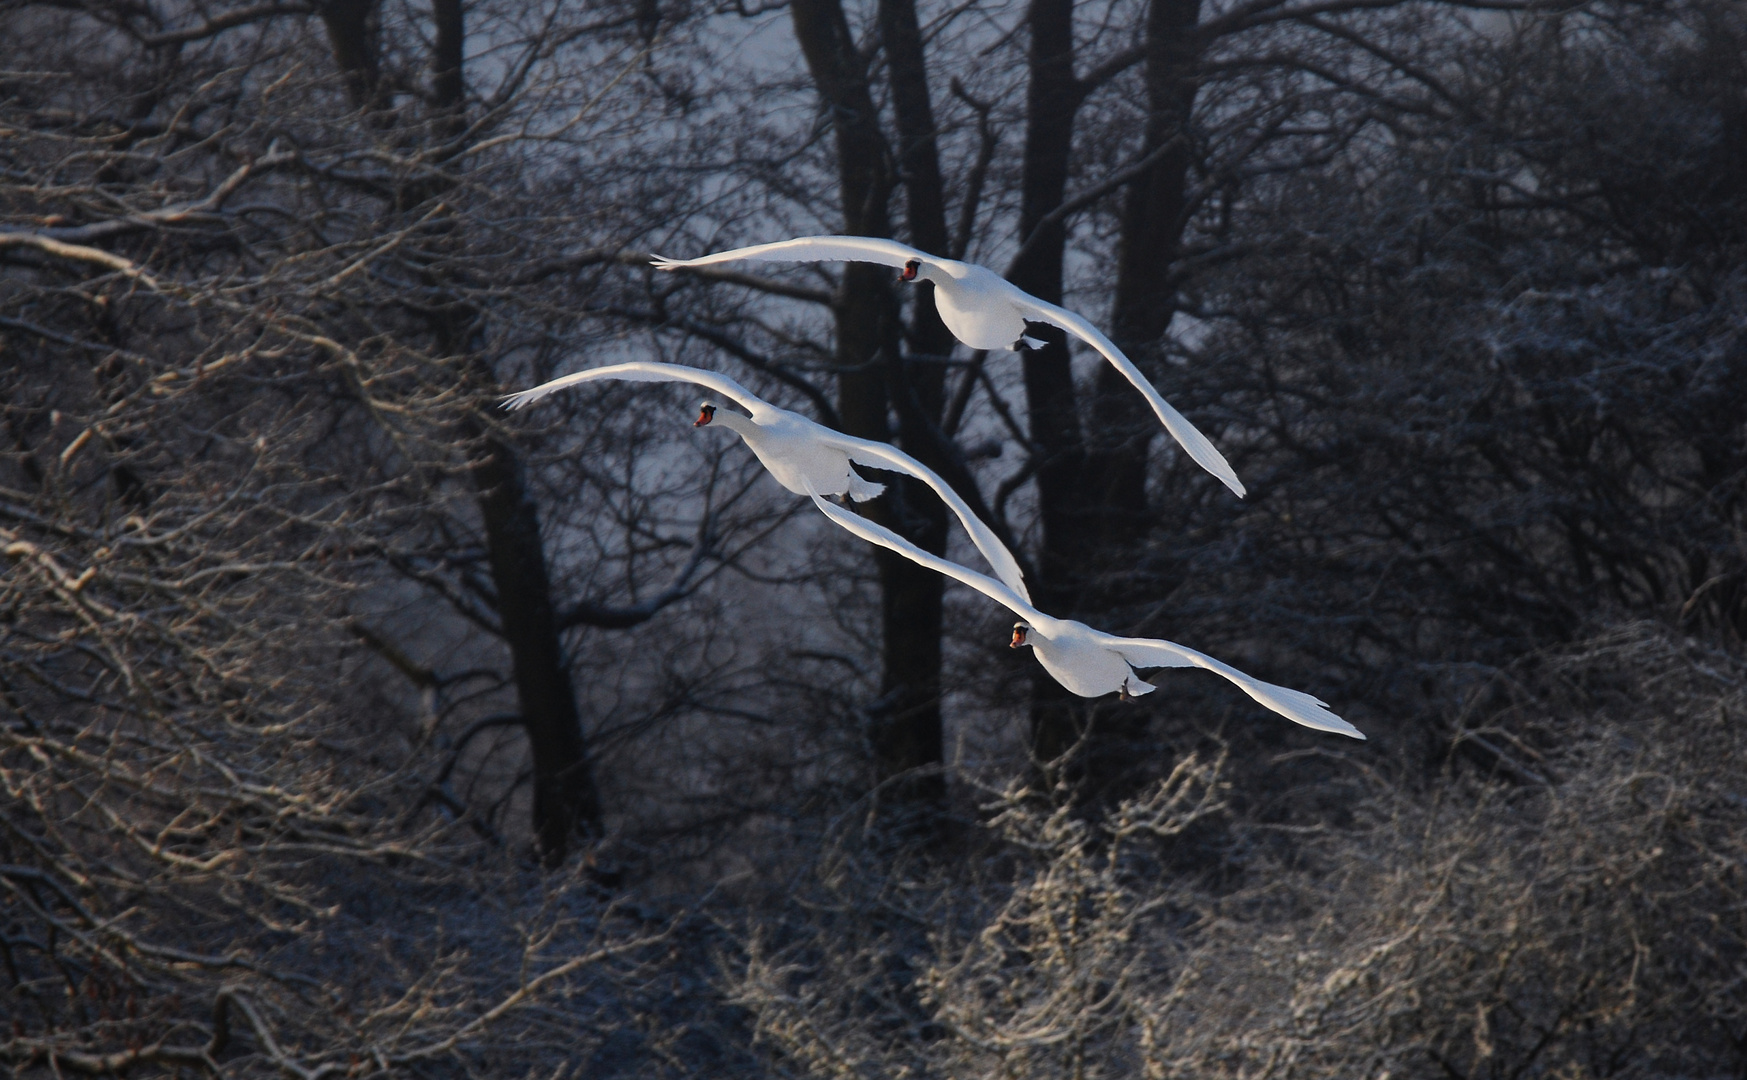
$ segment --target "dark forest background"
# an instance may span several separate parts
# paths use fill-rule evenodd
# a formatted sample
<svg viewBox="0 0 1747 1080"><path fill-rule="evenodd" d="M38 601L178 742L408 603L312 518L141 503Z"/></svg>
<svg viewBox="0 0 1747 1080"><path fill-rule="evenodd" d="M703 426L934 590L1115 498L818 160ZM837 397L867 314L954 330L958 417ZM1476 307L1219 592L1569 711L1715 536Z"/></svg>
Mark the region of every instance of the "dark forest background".
<svg viewBox="0 0 1747 1080"><path fill-rule="evenodd" d="M1726 0L948 0L223 0L3 0L0 17L0 1057L16 1075L583 1080L600 1077L1735 1077L1747 1066L1747 11ZM722 431L692 431L696 388L602 384L508 415L495 401L558 374L632 358L708 366L832 427L897 444L944 475L1018 551L1041 609L1118 633L1172 638L1324 699L1371 737L1363 744L1292 726L1210 676L1173 671L1139 704L1072 699L1008 641L1009 613L831 528ZM739 264L659 275L647 259L838 231L886 237L986 265L1096 321L1224 451L1250 489L1241 501L1183 458L1116 372L1055 334L1034 353L985 355L955 345L921 290L879 266ZM975 555L925 490L894 482L866 513L970 565Z"/></svg>

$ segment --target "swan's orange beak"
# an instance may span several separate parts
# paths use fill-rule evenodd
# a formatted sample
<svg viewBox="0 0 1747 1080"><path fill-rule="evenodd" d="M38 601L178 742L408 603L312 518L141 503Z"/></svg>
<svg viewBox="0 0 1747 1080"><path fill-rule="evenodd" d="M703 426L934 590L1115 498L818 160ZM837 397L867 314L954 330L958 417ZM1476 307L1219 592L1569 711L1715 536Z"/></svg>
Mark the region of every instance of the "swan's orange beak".
<svg viewBox="0 0 1747 1080"><path fill-rule="evenodd" d="M917 278L920 265L919 260L912 259L907 261L901 273L901 280L908 282L913 281Z"/></svg>
<svg viewBox="0 0 1747 1080"><path fill-rule="evenodd" d="M706 404L701 407L699 415L694 423L694 427L700 427L709 425L712 421L716 407L712 405Z"/></svg>
<svg viewBox="0 0 1747 1080"><path fill-rule="evenodd" d="M1014 627L1012 637L1009 646L1011 648L1019 648L1026 644L1026 637L1029 627L1019 624Z"/></svg>

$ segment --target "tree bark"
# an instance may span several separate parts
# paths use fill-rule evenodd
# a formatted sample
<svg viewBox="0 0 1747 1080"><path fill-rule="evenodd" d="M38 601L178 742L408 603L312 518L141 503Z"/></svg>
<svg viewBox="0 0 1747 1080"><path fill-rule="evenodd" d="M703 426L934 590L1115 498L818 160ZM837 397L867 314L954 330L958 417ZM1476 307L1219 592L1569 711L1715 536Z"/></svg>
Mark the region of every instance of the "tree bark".
<svg viewBox="0 0 1747 1080"><path fill-rule="evenodd" d="M387 107L380 72L380 49L378 15L380 0L323 0L318 10L328 35L331 50L353 105L362 110L377 110Z"/></svg>
<svg viewBox="0 0 1747 1080"><path fill-rule="evenodd" d="M435 33L432 60L432 98L434 106L441 112L454 112L463 105L465 92L463 65L465 34L464 15L461 0L433 0L432 12Z"/></svg>
<svg viewBox="0 0 1747 1080"><path fill-rule="evenodd" d="M1026 354L1025 371L1033 440L1043 457L1036 472L1044 543L1036 595L1052 614L1076 614L1104 607L1108 598L1093 594L1097 583L1142 539L1150 520L1146 499L1146 455L1159 426L1144 402L1113 367L1100 365L1091 409L1096 437L1089 441L1082 431L1066 348L1057 333L1033 333L1050 341L1046 348ZM1112 339L1147 372L1173 314L1173 263L1186 220L1186 184L1192 149L1180 136L1193 102L1199 0L1153 0L1148 9L1144 60L1148 107L1143 153L1178 142L1131 185L1124 205ZM1039 225L1063 200L1076 111L1089 87L1074 76L1071 0L1032 0L1026 149L1022 185L1021 236L1029 249L1010 277L1038 297L1060 303L1066 224ZM1076 745L1092 713L1046 675L1034 677L1033 755L1051 761ZM1094 742L1121 741L1130 725L1117 721ZM1095 745L1081 757L1085 773L1103 772Z"/></svg>
<svg viewBox="0 0 1747 1080"><path fill-rule="evenodd" d="M940 700L942 582L938 575L882 549L874 553L882 590L882 690L870 730L878 776L881 780L942 761ZM831 115L836 141L845 233L890 237L890 199L896 179L890 166L892 157L870 90L866 60L857 49L839 0L796 0L790 5L794 28L817 89ZM890 271L870 264L848 263L836 307L836 357L839 367L839 417L847 434L890 442L888 411L896 397L901 423L924 426L929 413L938 418L941 396L938 378L911 383L900 351L898 311L890 290ZM945 512L934 498L910 497L907 483L888 477L888 494L866 508L870 516L935 553L944 550ZM945 790L938 778L925 778L893 791L899 802L931 801ZM932 140L919 140L915 158L926 173ZM943 326L930 340L939 347ZM914 95L908 96L906 108L916 107ZM938 193L938 165L932 169Z"/></svg>
<svg viewBox="0 0 1747 1080"><path fill-rule="evenodd" d="M529 741L534 787L533 827L542 857L547 866L561 865L578 830L598 827L601 810L588 759L573 687L563 653L539 529L536 505L527 491L519 458L509 446L488 437L472 472L480 503L502 636L510 650L522 726Z"/></svg>
<svg viewBox="0 0 1747 1080"><path fill-rule="evenodd" d="M880 0L879 13L898 139L897 164L906 199L908 238L912 245L931 254L953 257L925 53L914 0ZM939 473L991 527L999 527L984 505L977 482L958 447L942 429L947 369L938 360L951 354L957 342L938 315L932 282L915 283L914 316L906 334L909 356L890 368L889 392L898 417L901 447ZM940 530L947 529L946 509L916 481L905 482L911 506L938 518Z"/></svg>
<svg viewBox="0 0 1747 1080"><path fill-rule="evenodd" d="M534 785L533 828L542 859L551 867L562 863L578 830L598 829L601 811L562 641L540 535L537 508L525 484L521 461L513 448L470 421L465 435L480 448L471 466L483 524L501 635L510 652L521 724L528 739ZM383 108L375 0L327 0L320 9L335 59L359 108ZM460 0L435 0L432 105L442 119L437 135L458 133L464 123L464 12ZM431 321L438 349L449 354L477 353L479 312L467 304L442 305ZM414 184L395 198L402 209L422 202L433 193ZM496 383L488 364L479 361L473 378L488 385Z"/></svg>
<svg viewBox="0 0 1747 1080"><path fill-rule="evenodd" d="M1118 250L1118 270L1111 339L1153 380L1164 370L1158 362L1158 347L1174 317L1175 262L1187 220L1186 191L1193 150L1186 131L1196 92L1194 70L1200 45L1195 35L1202 0L1152 0L1147 13L1144 69L1147 109L1142 155L1167 150L1129 187L1123 210ZM1160 429L1155 417L1123 377L1107 365L1099 370L1094 411L1102 438L1088 458L1089 485L1099 498L1099 547L1107 553L1126 552L1143 539L1151 519L1147 506L1146 467L1148 447Z"/></svg>
<svg viewBox="0 0 1747 1080"><path fill-rule="evenodd" d="M1064 222L1044 223L1047 215L1061 204L1065 192L1075 115L1083 95L1074 71L1073 0L1032 0L1028 10L1031 38L1028 56L1027 122L1022 166L1020 236L1025 252L1008 277L1018 286L1043 300L1059 303L1062 298L1066 228ZM1041 609L1062 617L1078 611L1082 584L1079 571L1092 555L1085 520L1095 505L1084 487L1085 450L1065 337L1058 329L1033 326L1032 335L1047 342L1043 348L1025 352L1023 360L1031 439L1040 458L1035 469L1043 543L1032 593ZM1061 757L1077 740L1081 724L1076 699L1039 667L1033 669L1032 742L1034 756L1046 762Z"/></svg>
<svg viewBox="0 0 1747 1080"><path fill-rule="evenodd" d="M432 0L433 30L431 98L434 111L438 114L437 133L441 138L452 139L466 130L464 68L465 22L462 0Z"/></svg>

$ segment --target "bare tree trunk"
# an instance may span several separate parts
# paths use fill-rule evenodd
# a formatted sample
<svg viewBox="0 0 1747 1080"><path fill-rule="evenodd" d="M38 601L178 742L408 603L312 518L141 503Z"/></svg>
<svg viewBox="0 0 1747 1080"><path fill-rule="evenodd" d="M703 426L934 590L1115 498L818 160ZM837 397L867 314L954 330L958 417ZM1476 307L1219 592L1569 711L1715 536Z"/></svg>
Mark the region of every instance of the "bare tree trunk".
<svg viewBox="0 0 1747 1080"><path fill-rule="evenodd" d="M932 254L947 255L949 240L935 126L924 51L914 0L880 0L879 19L890 76L891 91L899 144L897 161L905 191L911 243ZM925 306L933 321L918 319L918 328L929 336L929 343L950 347L953 340L933 312L932 288L922 293L929 298Z"/></svg>
<svg viewBox="0 0 1747 1080"><path fill-rule="evenodd" d="M1158 361L1159 347L1174 314L1175 262L1186 220L1186 188L1192 150L1185 131L1196 88L1193 76L1197 44L1193 37L1201 0L1152 0L1147 12L1144 71L1148 108L1141 154L1163 151L1160 158L1128 187L1122 214L1111 338L1150 379L1165 369ZM1154 520L1147 493L1148 448L1161 431L1155 416L1123 376L1109 365L1100 365L1091 410L1096 434L1087 441L1084 488L1096 509L1082 520L1089 534L1084 556L1093 586L1082 591L1081 603L1088 612L1108 609L1134 584L1125 569L1132 566ZM1141 775L1134 764L1148 757L1152 710L1115 707L1101 709L1075 764L1083 794L1107 798L1128 796Z"/></svg>
<svg viewBox="0 0 1747 1080"><path fill-rule="evenodd" d="M317 8L327 32L334 59L343 76L348 94L354 106L360 109L375 110L386 106L380 74L380 47L378 18L379 0L324 0Z"/></svg>
<svg viewBox="0 0 1747 1080"><path fill-rule="evenodd" d="M450 114L450 133L459 130L460 111L464 103L465 91L463 68L465 33L464 13L461 0L433 0L432 10L434 27L431 92L434 106L440 112Z"/></svg>
<svg viewBox="0 0 1747 1080"><path fill-rule="evenodd" d="M481 449L471 468L485 532L500 632L510 652L521 723L528 739L533 776L533 828L543 860L551 867L562 863L578 830L598 828L601 811L560 635L539 529L537 508L527 488L520 459L512 447L474 427L467 434ZM330 1L321 8L338 67L346 74L349 92L360 107L381 106L375 2L346 3ZM439 131L451 135L464 129L464 13L460 0L435 0L431 104L444 119ZM441 350L451 354L471 351L478 334L478 310L458 302L442 306L431 321ZM429 183L416 183L399 194L396 202L405 207L423 202L435 194ZM487 364L477 363L474 377L488 385L496 381Z"/></svg>
<svg viewBox="0 0 1747 1080"><path fill-rule="evenodd" d="M1066 229L1062 222L1045 223L1046 216L1061 204L1065 190L1075 114L1084 94L1075 76L1072 26L1073 0L1032 0L1029 9L1030 34L1027 121L1021 185L1020 237L1027 250L1009 276L1017 286L1049 302L1060 302L1063 294L1063 265ZM1094 505L1084 485L1085 452L1065 336L1053 328L1033 327L1032 334L1048 344L1024 354L1023 365L1032 441L1041 457L1035 469L1043 540L1033 592L1040 608L1057 615L1070 616L1079 606L1081 583L1078 570L1092 555L1086 520ZM1032 742L1034 754L1041 760L1054 760L1072 746L1078 735L1077 700L1039 667L1033 672Z"/></svg>
<svg viewBox="0 0 1747 1080"><path fill-rule="evenodd" d="M520 462L512 449L488 437L472 472L480 501L501 632L510 651L522 725L528 738L533 770L533 826L543 859L549 866L563 863L572 837L581 829L599 826L600 805L589 764L569 671L564 659L539 530L536 506L526 490Z"/></svg>
<svg viewBox="0 0 1747 1080"><path fill-rule="evenodd" d="M1186 131L1196 91L1193 71L1199 47L1193 33L1200 16L1200 0L1153 0L1147 14L1144 73L1148 109L1142 154L1164 153L1128 189L1122 217L1111 339L1152 379L1161 371L1156 351L1174 315L1175 262L1186 220L1186 187L1193 149ZM1148 446L1161 429L1151 411L1117 371L1105 365L1100 370L1094 411L1102 438L1088 457L1089 484L1099 499L1100 547L1107 552L1126 551L1143 538L1151 519L1147 506L1146 467Z"/></svg>
<svg viewBox="0 0 1747 1080"><path fill-rule="evenodd" d="M882 779L940 762L942 758L940 699L942 582L938 575L883 549L875 554L882 590L882 692L871 731L877 770ZM891 155L869 87L866 59L858 52L839 0L798 0L790 5L795 31L818 90L832 116L836 137L840 188L846 233L890 237ZM900 416L912 430L938 418L941 405L940 376L911 381L901 358L898 315L885 268L851 262L845 266L842 292L836 304L840 418L847 434L889 442L888 407L896 396ZM937 499L909 498L906 483L892 483L887 496L869 507L869 514L932 552L944 550L945 518ZM930 348L950 348L950 341L930 304L920 332ZM901 800L931 799L944 790L938 779L907 785L895 793ZM916 159L925 173L932 167L934 198L939 201L938 168L931 143L918 141ZM944 210L938 209L940 235L944 241ZM906 100L912 116L917 103L912 93ZM920 88L926 109L926 83Z"/></svg>
<svg viewBox="0 0 1747 1080"><path fill-rule="evenodd" d="M1043 457L1037 472L1043 547L1037 592L1046 610L1067 615L1103 607L1106 599L1091 593L1104 571L1141 539L1150 520L1146 503L1146 454L1158 426L1144 402L1112 367L1100 366L1092 411L1097 437L1089 441L1081 428L1067 351L1059 333L1049 331L1047 348L1028 353L1024 362L1033 440ZM1193 71L1200 0L1155 0L1148 8L1145 54L1148 113L1143 154L1177 143L1132 184L1124 207L1112 338L1147 369L1148 359L1173 316L1173 262L1185 222L1185 191L1191 148L1180 136L1194 97ZM1063 201L1076 110L1093 86L1074 74L1071 0L1033 0L1031 11L1030 81L1020 229L1028 251L1011 276L1017 285L1048 301L1061 301L1065 223L1041 224ZM1033 752L1041 760L1053 760L1075 744L1090 713L1046 675L1034 678ZM1087 759L1085 769L1095 773L1101 767Z"/></svg>
<svg viewBox="0 0 1747 1080"><path fill-rule="evenodd" d="M949 235L924 47L913 0L881 0L878 13L887 62L898 141L897 164L905 193L910 242L922 250L943 256L948 253ZM951 355L956 341L938 315L931 282L918 284L906 351L891 353L887 385L899 422L899 440L904 449L939 473L980 507L974 480L941 428L946 368L938 359ZM894 716L899 753L890 755L882 769L893 773L939 763L944 755L940 709L940 642L944 578L901 560L894 583L905 592L905 615L929 633L914 659L918 670L932 671L928 695L916 694L906 711ZM894 477L899 513L914 524L915 536L930 551L943 552L948 524L946 506L915 479ZM945 779L937 775L914 781L901 795L916 803L936 802L945 796Z"/></svg>

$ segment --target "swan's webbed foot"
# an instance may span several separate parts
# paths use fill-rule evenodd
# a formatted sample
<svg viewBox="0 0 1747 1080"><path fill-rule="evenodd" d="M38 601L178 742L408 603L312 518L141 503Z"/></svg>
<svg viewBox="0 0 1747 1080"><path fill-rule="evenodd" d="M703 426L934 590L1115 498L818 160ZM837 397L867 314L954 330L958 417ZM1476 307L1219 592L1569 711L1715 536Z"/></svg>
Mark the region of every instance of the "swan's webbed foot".
<svg viewBox="0 0 1747 1080"><path fill-rule="evenodd" d="M1125 678L1119 688L1119 701L1125 704L1134 702L1138 696L1130 693L1128 680Z"/></svg>

